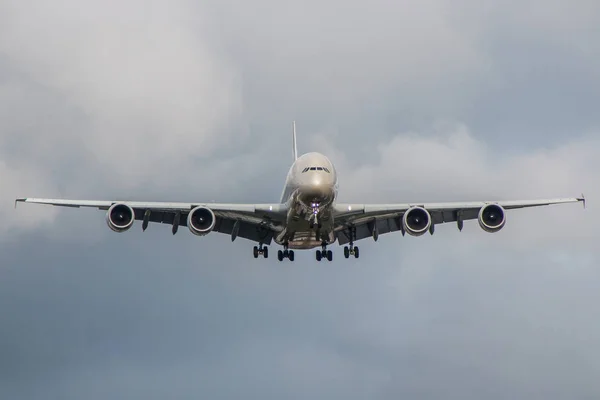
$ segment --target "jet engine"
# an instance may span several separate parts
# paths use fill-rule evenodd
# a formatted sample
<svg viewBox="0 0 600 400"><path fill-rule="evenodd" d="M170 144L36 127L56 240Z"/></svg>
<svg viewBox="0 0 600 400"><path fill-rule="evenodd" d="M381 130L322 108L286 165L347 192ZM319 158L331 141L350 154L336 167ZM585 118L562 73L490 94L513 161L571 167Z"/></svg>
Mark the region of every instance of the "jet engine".
<svg viewBox="0 0 600 400"><path fill-rule="evenodd" d="M488 204L480 209L478 217L478 221L480 226L484 231L492 233L496 232L503 228L506 222L505 212L503 208L499 205L495 204Z"/></svg>
<svg viewBox="0 0 600 400"><path fill-rule="evenodd" d="M431 217L428 211L421 207L412 207L404 213L402 220L404 230L412 236L420 236L426 233L429 229L431 225Z"/></svg>
<svg viewBox="0 0 600 400"><path fill-rule="evenodd" d="M110 229L116 232L123 232L128 230L132 226L135 219L135 214L133 209L129 205L120 203L116 203L111 206L108 210L106 216L106 221Z"/></svg>
<svg viewBox="0 0 600 400"><path fill-rule="evenodd" d="M207 235L209 233L214 229L216 222L216 218L212 210L206 207L200 206L195 208L188 214L187 223L189 229L194 235L201 236Z"/></svg>

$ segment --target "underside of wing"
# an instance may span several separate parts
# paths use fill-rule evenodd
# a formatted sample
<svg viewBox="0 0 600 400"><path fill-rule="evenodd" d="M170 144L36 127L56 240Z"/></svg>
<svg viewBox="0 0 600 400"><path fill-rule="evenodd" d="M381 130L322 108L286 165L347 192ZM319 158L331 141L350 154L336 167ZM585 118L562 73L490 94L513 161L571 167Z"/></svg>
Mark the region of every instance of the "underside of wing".
<svg viewBox="0 0 600 400"><path fill-rule="evenodd" d="M171 225L173 234L177 233L179 226L187 227L194 235L203 236L213 231L231 235L232 240L239 237L265 244L270 244L275 233L282 230L282 224L286 214L284 204L236 204L214 203L184 203L162 202L116 201L74 200L60 199L19 198L15 203L22 202L67 207L84 207L95 208L106 211L106 221L110 229L116 232L123 232L128 230L132 227L135 220L142 221L142 229L146 230L150 222L166 224Z"/></svg>
<svg viewBox="0 0 600 400"><path fill-rule="evenodd" d="M514 209L577 202L585 202L584 196L577 198L568 198L533 200L469 202L429 203L419 204L338 204L335 209L336 237L340 245L370 237L377 239L379 235L391 232L401 231L403 235L407 233L413 236L420 236L428 232L433 233L436 225L451 222L457 223L458 230L462 230L464 221L477 219L481 228L487 232L496 232L503 228L506 222L506 211Z"/></svg>

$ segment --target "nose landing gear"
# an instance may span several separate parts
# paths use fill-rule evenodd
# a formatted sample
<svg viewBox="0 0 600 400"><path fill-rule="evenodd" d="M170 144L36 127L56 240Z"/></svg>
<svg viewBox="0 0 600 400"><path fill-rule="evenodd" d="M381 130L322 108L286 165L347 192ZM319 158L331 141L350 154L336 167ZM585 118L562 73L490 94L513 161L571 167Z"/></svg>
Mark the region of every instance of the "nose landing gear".
<svg viewBox="0 0 600 400"><path fill-rule="evenodd" d="M319 229L323 226L322 225L318 219L319 209L319 203L311 203L311 214L309 218L309 225L310 229L314 229L316 226L318 230Z"/></svg>

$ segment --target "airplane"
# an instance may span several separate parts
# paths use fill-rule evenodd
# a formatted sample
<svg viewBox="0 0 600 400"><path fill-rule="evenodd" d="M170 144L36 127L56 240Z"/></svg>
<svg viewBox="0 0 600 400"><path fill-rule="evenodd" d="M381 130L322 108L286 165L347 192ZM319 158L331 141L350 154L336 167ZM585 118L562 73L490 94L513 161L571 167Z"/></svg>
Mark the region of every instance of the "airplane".
<svg viewBox="0 0 600 400"><path fill-rule="evenodd" d="M332 262L333 254L328 247L337 241L340 246L344 245L344 258L359 258L359 247L354 243L368 237L377 241L379 235L399 231L404 235L421 236L428 232L433 235L436 225L454 221L461 232L464 221L477 219L484 232L496 233L506 225L506 210L565 203L582 202L585 209L585 197L506 201L377 204L337 204L338 178L334 164L322 153L311 152L298 156L296 140L296 127L294 121L292 125L293 143L293 163L288 172L280 202L269 204L250 204L155 202L78 200L34 198L18 198L14 203L23 202L69 207L91 207L106 211L106 222L110 229L116 232L125 232L131 228L135 220L142 221L142 232L147 229L149 222L168 224L172 226L172 234L176 234L179 226L187 226L191 233L198 236L204 236L214 231L230 235L232 241L239 237L255 242L253 249L253 258L268 258L268 246L273 242L282 247L277 253L278 260L294 261L294 251L318 248L315 253L317 262L325 259Z"/></svg>

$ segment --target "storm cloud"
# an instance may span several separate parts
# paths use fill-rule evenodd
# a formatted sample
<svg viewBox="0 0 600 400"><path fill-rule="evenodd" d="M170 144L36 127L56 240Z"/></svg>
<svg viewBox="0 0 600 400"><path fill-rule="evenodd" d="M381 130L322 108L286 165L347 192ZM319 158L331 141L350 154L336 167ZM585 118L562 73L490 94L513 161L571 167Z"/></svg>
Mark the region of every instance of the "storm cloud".
<svg viewBox="0 0 600 400"><path fill-rule="evenodd" d="M511 1L491 6L473 1L315 1L293 2L191 1L27 2L7 0L0 3L0 269L0 397L32 399L209 397L354 398L596 398L600 393L600 325L596 320L600 258L597 202L600 143L600 32L600 5L593 1ZM251 242L216 234L201 238L154 224L143 235L139 226L124 234L108 231L102 211L22 205L15 210L12 201L20 196L184 201L277 202L291 158L291 120L297 120L299 151L323 151L340 172L340 201L369 202L444 201L562 197L586 194L589 209L568 205L509 212L506 228L490 236L471 221L460 233L453 224L437 226L435 235L415 238L392 234L361 242L361 259L345 261L336 246L333 263L315 263L313 252L298 252L294 263L251 258Z"/></svg>

